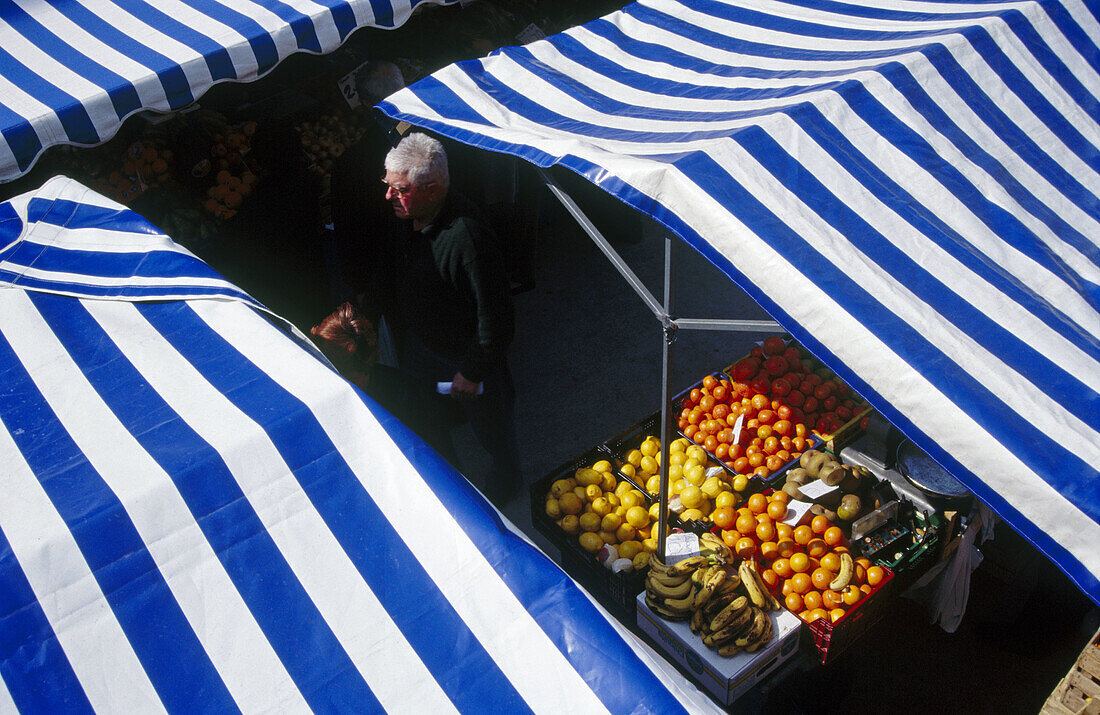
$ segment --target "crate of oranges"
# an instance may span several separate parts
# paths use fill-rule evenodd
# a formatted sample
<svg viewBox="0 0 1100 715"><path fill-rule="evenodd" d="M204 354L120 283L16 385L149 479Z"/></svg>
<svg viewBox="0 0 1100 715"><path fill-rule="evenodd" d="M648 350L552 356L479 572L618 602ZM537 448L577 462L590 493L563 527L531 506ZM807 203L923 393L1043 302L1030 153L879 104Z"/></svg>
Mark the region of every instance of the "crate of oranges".
<svg viewBox="0 0 1100 715"><path fill-rule="evenodd" d="M734 381L721 372L704 377L700 383L674 398L672 407L677 410L677 427L681 434L704 448L713 459L731 471L737 491L750 493L764 490L785 471L795 464L803 452L817 445L821 441L804 422L802 413L772 391L771 383L764 380Z"/></svg>
<svg viewBox="0 0 1100 715"><path fill-rule="evenodd" d="M745 478L738 484L736 475L706 452L703 447L682 436L678 436L669 444L668 493L670 522L673 526L698 533L710 530L714 511L722 507L737 507L741 502L748 483ZM630 479L654 501L652 514L655 522L658 516L660 489L660 464L662 456L661 442L658 437L661 415L657 412L634 427L606 443L607 449L619 458L624 479Z"/></svg>
<svg viewBox="0 0 1100 715"><path fill-rule="evenodd" d="M756 558L764 582L787 608L808 624L823 663L844 649L878 619L882 591L894 576L889 569L852 554L843 529L824 516L805 513L795 522L788 494L780 490L750 495L743 507L715 515L715 530L727 545L743 558Z"/></svg>

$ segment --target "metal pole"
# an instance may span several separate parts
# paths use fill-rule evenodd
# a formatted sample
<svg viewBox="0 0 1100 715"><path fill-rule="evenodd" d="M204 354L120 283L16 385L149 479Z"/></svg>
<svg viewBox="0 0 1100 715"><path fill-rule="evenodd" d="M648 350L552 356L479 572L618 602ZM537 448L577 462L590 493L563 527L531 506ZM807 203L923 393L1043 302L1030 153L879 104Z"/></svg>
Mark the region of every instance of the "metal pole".
<svg viewBox="0 0 1100 715"><path fill-rule="evenodd" d="M672 312L673 293L671 264L672 256L672 237L666 232L665 239L664 283L664 305L662 330L663 340L663 350L661 392L661 429L660 434L661 452L657 552L662 561L666 560L666 534L668 518L668 502L671 430L669 403L671 399L671 382L670 377L673 355L672 344L676 336L674 323L668 317Z"/></svg>

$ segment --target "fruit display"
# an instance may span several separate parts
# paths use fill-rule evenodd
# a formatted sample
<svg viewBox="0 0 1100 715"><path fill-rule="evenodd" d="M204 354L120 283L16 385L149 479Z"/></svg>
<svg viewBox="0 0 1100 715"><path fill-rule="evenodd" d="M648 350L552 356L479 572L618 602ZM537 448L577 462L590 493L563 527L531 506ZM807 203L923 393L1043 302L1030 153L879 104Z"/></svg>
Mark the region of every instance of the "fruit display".
<svg viewBox="0 0 1100 715"><path fill-rule="evenodd" d="M815 515L823 515L832 522L841 525L847 533L852 522L865 514L873 499L869 491L875 480L868 468L840 463L832 454L814 449L803 452L798 466L787 471L781 489L794 500L814 503L811 512ZM801 488L817 480L830 487L837 487L822 495L814 498L804 495Z"/></svg>
<svg viewBox="0 0 1100 715"><path fill-rule="evenodd" d="M364 120L365 114L361 112L343 112L326 113L312 120L307 120L296 125L295 130L298 134L301 148L307 158L309 171L319 178L330 177L335 160L361 137L365 130Z"/></svg>
<svg viewBox="0 0 1100 715"><path fill-rule="evenodd" d="M715 535L707 533L700 536L700 554L666 565L655 555L651 555L645 583L645 603L654 613L667 620L688 621L692 632L698 634L706 646L727 657L742 652L755 652L770 642L773 636L772 620L767 612L780 610L780 604L767 588L752 558L740 559Z"/></svg>
<svg viewBox="0 0 1100 715"><path fill-rule="evenodd" d="M572 476L559 478L551 484L545 498L545 513L565 533L576 537L580 547L612 571L631 571L644 569L649 555L657 549L657 540L652 528L655 521L647 497L629 481L618 478L609 459L602 459L576 470Z"/></svg>
<svg viewBox="0 0 1100 715"><path fill-rule="evenodd" d="M709 458L704 449L685 438L678 438L669 444L668 493L668 508L681 522L702 521L709 522L716 509L735 507L741 503L740 491L744 491L747 484L735 484L726 470ZM660 492L660 474L649 469L659 470L660 454L660 441L654 437L648 437L638 449L628 452L622 469L627 476L638 479L638 483L653 497L658 497ZM632 470L634 460L642 465ZM645 460L648 452L652 462Z"/></svg>
<svg viewBox="0 0 1100 715"><path fill-rule="evenodd" d="M722 541L745 559L758 558L761 579L786 608L808 623L824 617L835 623L876 589L886 579L886 570L865 558L852 556L844 529L820 513L794 526L783 521L788 512L789 494L776 490L770 494L754 494L739 512L734 528L721 531ZM746 535L753 522L757 527L752 535ZM771 538L760 541L761 532Z"/></svg>

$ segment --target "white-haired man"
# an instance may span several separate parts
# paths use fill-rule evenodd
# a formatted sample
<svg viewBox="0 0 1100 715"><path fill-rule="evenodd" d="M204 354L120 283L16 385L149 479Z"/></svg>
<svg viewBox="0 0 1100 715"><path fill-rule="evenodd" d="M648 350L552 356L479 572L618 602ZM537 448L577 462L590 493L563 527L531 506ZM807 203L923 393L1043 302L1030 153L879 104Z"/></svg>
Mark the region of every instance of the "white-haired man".
<svg viewBox="0 0 1100 715"><path fill-rule="evenodd" d="M466 414L479 444L491 456L491 473L484 491L498 505L513 497L521 481L514 420L514 391L507 363L507 351L514 335L514 317L509 280L501 245L475 207L450 190L447 157L443 144L425 134L413 132L401 140L385 157L385 195L403 228L388 244L389 250L372 272L372 287L363 296L364 306L385 315L396 335L400 368L433 382L451 382L451 397Z"/></svg>

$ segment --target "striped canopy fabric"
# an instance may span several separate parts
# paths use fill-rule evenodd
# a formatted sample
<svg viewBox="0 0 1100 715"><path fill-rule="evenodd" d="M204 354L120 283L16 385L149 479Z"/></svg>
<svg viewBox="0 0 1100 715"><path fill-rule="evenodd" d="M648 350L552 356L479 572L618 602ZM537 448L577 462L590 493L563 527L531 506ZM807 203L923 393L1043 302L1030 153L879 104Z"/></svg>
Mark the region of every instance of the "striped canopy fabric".
<svg viewBox="0 0 1100 715"><path fill-rule="evenodd" d="M1100 2L1086 1L992 2L893 0L641 0L607 16L546 39L445 68L381 103L386 113L470 144L573 170L668 227L727 274L796 338L1060 567L1100 604L1100 150Z"/></svg>
<svg viewBox="0 0 1100 715"><path fill-rule="evenodd" d="M57 144L91 146L110 139L129 115L142 110L165 112L181 109L200 98L212 85L226 81L251 81L264 75L285 58L297 52L328 53L340 46L354 30L364 27L396 28L405 22L420 3L447 4L456 0L122 0L114 3L101 0L11 0L0 4L0 182L9 181L27 172L44 149Z"/></svg>
<svg viewBox="0 0 1100 715"><path fill-rule="evenodd" d="M6 259L0 292L0 712L532 712L721 712L712 702L609 616L417 437L298 343L234 287L213 291L214 275L134 214L68 179L54 178L38 191L0 206L3 256L23 256L16 267Z"/></svg>

